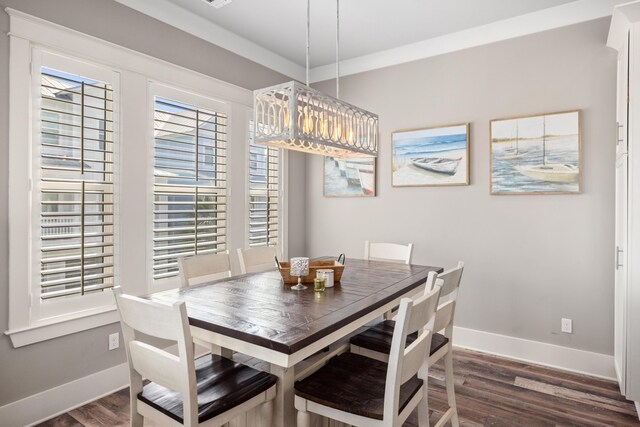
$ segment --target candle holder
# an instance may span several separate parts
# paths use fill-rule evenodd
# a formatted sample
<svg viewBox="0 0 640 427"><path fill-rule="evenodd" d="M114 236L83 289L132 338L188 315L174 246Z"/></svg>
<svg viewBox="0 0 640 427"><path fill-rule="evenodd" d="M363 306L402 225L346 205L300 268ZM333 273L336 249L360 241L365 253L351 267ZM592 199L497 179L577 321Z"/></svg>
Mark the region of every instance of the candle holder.
<svg viewBox="0 0 640 427"><path fill-rule="evenodd" d="M302 277L309 274L309 258L305 257L297 257L295 258L291 258L290 263L290 275L298 277L298 283L290 288L293 290L303 290L307 288L306 286L302 285Z"/></svg>

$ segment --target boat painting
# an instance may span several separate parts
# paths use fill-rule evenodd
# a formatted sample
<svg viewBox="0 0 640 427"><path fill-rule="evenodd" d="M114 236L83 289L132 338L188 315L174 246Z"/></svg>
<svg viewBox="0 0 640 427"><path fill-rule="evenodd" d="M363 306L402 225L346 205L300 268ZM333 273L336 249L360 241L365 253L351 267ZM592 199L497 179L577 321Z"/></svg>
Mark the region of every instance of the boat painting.
<svg viewBox="0 0 640 427"><path fill-rule="evenodd" d="M324 196L329 197L370 197L375 196L375 157L356 156L354 157L342 158L336 159L332 157L324 157Z"/></svg>
<svg viewBox="0 0 640 427"><path fill-rule="evenodd" d="M580 110L525 117L495 120L491 121L491 194L571 194L580 192L581 170ZM514 156L513 146L518 146L519 153L524 155Z"/></svg>
<svg viewBox="0 0 640 427"><path fill-rule="evenodd" d="M428 186L451 185L469 185L469 124L460 124L440 127L406 131L399 131L392 134L393 155L392 166L392 186Z"/></svg>

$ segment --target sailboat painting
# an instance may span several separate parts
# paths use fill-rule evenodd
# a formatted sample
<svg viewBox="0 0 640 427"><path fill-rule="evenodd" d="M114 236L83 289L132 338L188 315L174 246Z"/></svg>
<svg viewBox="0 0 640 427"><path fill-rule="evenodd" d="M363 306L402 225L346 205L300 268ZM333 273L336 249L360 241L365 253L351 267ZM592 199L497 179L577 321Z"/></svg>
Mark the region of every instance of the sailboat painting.
<svg viewBox="0 0 640 427"><path fill-rule="evenodd" d="M430 186L453 185L469 185L469 124L464 124L406 131L399 131L392 134L393 155L392 166L392 186Z"/></svg>
<svg viewBox="0 0 640 427"><path fill-rule="evenodd" d="M324 196L329 197L370 197L375 196L376 170L375 157L355 155L357 156L342 158L324 157Z"/></svg>
<svg viewBox="0 0 640 427"><path fill-rule="evenodd" d="M506 119L492 120L490 125L491 137L491 194L564 194L581 193L581 159L580 110Z"/></svg>

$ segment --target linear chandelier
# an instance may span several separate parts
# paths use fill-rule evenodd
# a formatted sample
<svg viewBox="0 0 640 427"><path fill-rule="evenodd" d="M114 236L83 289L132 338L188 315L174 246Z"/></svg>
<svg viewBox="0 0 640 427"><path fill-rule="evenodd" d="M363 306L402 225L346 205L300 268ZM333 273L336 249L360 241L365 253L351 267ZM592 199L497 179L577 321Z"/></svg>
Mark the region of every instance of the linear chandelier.
<svg viewBox="0 0 640 427"><path fill-rule="evenodd" d="M254 110L255 128L254 141L259 144L316 154L338 157L351 157L359 155L377 156L378 138L378 116L365 110L340 100L339 95L339 0L336 0L337 8L336 53L336 97L329 96L309 86L309 36L310 0L307 1L306 85L293 81L261 89L254 91Z"/></svg>

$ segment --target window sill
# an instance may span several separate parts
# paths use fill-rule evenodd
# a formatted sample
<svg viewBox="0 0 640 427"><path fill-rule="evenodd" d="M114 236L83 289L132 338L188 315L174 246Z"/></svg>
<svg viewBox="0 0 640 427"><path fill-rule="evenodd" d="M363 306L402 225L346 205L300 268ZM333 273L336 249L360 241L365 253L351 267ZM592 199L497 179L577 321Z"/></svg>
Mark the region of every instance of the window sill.
<svg viewBox="0 0 640 427"><path fill-rule="evenodd" d="M10 337L14 348L20 347L51 339L118 322L119 318L115 305L114 305L75 314L72 316L65 316L64 318L50 319L36 323L26 327L6 331L5 334Z"/></svg>

